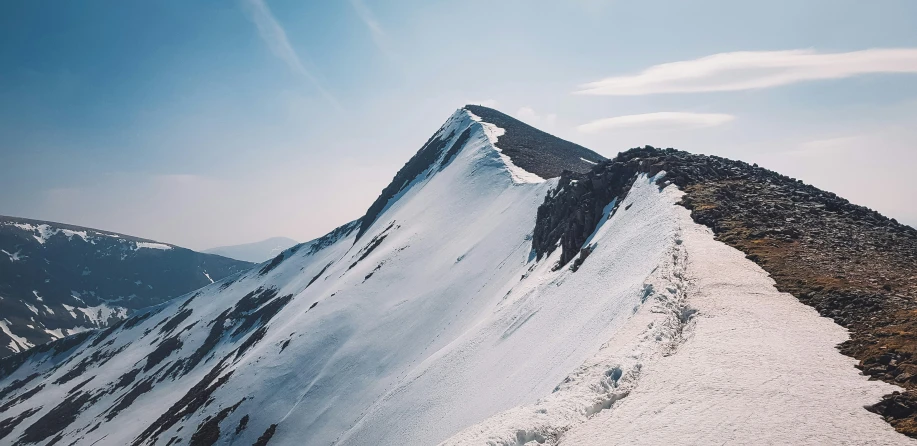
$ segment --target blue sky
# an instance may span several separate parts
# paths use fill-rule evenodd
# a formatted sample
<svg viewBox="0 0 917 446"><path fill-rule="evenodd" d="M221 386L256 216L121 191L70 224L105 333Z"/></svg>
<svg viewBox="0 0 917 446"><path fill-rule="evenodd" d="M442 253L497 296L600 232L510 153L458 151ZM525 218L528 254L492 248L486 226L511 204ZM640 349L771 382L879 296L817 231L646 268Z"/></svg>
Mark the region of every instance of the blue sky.
<svg viewBox="0 0 917 446"><path fill-rule="evenodd" d="M917 164L917 49L917 3L909 1L638 1L348 1L322 2L237 0L233 1L85 2L6 2L0 9L0 214L55 220L123 232L201 249L283 235L305 241L361 215L394 174L453 110L468 102L484 103L609 156L627 148L647 144L731 157L760 164L834 192L910 224L917 226L917 185L910 179Z"/></svg>

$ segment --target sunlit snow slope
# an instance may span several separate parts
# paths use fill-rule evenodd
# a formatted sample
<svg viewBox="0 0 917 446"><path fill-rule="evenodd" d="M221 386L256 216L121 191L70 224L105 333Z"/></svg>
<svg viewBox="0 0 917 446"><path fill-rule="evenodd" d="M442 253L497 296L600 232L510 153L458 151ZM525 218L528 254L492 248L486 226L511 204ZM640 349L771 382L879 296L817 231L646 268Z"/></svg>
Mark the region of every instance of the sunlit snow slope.
<svg viewBox="0 0 917 446"><path fill-rule="evenodd" d="M639 177L630 192L604 208L607 216L587 241L588 260L554 271L561 250L538 261L531 246L536 212L556 183L514 164L511 150L502 151L500 138L511 133L462 108L453 115L396 178L365 216L321 238L289 249L275 259L105 331L84 333L0 362L0 441L4 444L199 444L382 445L558 443L567 432L602 443L601 430L622 401L637 397L644 377L664 384L675 376L691 381L677 369L664 372L665 358L677 358L718 306L730 305L728 300L692 301L691 260L695 255L686 239L718 244L706 233L685 238L695 227L675 203L679 192L672 186L660 189L655 178ZM876 416L853 406L870 402L888 386L859 380L853 368L839 373L843 380L823 383L833 390L853 388L842 408L861 436L881 435L884 442L905 440ZM817 342L807 351L846 365L832 346L844 333L829 329L824 334L804 332ZM712 367L710 351L682 366L687 374ZM773 292L767 279L755 276L742 292ZM644 414L631 411L627 422L636 434ZM703 411L704 390L702 382L690 396ZM785 311L815 320L815 316L800 304ZM785 392L781 410L793 410L794 394ZM678 391L659 383L666 398L678 398ZM716 334L717 324L703 334L716 341L729 333ZM681 406L676 418L695 408ZM799 355L798 361L818 360Z"/></svg>

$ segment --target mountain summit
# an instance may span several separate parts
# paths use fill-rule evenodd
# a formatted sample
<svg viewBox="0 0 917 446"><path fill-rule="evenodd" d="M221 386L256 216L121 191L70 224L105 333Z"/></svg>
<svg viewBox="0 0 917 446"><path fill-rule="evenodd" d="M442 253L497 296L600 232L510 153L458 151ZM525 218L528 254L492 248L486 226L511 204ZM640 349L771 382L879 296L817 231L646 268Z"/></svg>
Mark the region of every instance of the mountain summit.
<svg viewBox="0 0 917 446"><path fill-rule="evenodd" d="M914 415L910 392L892 393L914 386L908 311L915 295L917 231L800 182L742 162L649 147L625 151L609 161L586 149L543 133L488 108L468 106L455 112L401 170L364 215L322 237L287 249L271 260L100 331L87 331L0 360L0 440L10 444L143 445L153 444L532 445L766 443L773 444L909 444Z"/></svg>
<svg viewBox="0 0 917 446"><path fill-rule="evenodd" d="M476 105L467 105L454 113L446 122L398 172L393 180L372 204L362 219L357 239L362 236L376 220L379 214L397 198L401 192L412 186L414 182L422 181L437 171L444 169L472 138L487 141L493 149L497 151L504 165L505 171L512 176L514 182L539 182L549 178L559 177L565 169L577 173L585 173L605 158L590 150L541 131L494 109Z"/></svg>

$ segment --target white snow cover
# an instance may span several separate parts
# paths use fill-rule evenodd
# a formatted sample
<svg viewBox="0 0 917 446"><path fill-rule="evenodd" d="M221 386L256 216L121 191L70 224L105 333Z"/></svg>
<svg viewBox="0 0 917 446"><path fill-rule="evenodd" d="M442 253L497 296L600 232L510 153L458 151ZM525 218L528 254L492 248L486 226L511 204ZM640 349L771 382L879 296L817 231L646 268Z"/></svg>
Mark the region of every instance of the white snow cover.
<svg viewBox="0 0 917 446"><path fill-rule="evenodd" d="M169 250L173 248L168 245L160 243L144 242L135 242L135 250L143 248L163 250Z"/></svg>
<svg viewBox="0 0 917 446"><path fill-rule="evenodd" d="M9 329L10 322L6 319L2 319L0 322L0 330L12 339L9 344L10 349L16 352L23 351L34 346L33 344L26 339L16 335Z"/></svg>
<svg viewBox="0 0 917 446"><path fill-rule="evenodd" d="M111 307L103 303L97 306L77 307L75 309L81 312L96 326L101 326L107 323L110 318L114 317L118 319L123 319L127 317L127 309L122 307ZM67 307L65 304L65 308L72 312L73 307Z"/></svg>
<svg viewBox="0 0 917 446"><path fill-rule="evenodd" d="M865 411L863 406L880 401L881 396L898 388L881 382L867 380L853 367L857 360L841 355L834 347L848 338L847 331L788 294L778 292L768 274L737 250L715 241L709 229L691 223L686 210L677 208L684 222L683 242L689 255L686 270L690 283L687 302L700 312L694 327L675 355L656 357L632 394L607 414L601 414L564 435L562 445L644 444L650 445L670 443L695 444L755 442L761 444L915 444L912 440L897 433L877 415Z"/></svg>
<svg viewBox="0 0 917 446"><path fill-rule="evenodd" d="M48 334L54 339L59 339L64 337L65 335L62 330L63 329L53 329L55 330L48 329L44 329L44 331Z"/></svg>
<svg viewBox="0 0 917 446"><path fill-rule="evenodd" d="M73 311L77 308L66 304L62 304L62 305L70 314L72 318L76 319L77 317L76 313Z"/></svg>
<svg viewBox="0 0 917 446"><path fill-rule="evenodd" d="M82 238L83 240L94 244L95 243L89 236L86 231L75 231L66 229L62 229L59 231L70 239L75 236Z"/></svg>
<svg viewBox="0 0 917 446"><path fill-rule="evenodd" d="M70 239L74 236L79 236L85 241L90 241L89 237L85 231L74 231L66 229L62 229L54 228L47 224L42 224L36 225L25 223L14 223L6 222L3 224L8 224L17 227L26 231L33 232L33 236L40 244L44 244L50 237L58 233L62 233Z"/></svg>
<svg viewBox="0 0 917 446"><path fill-rule="evenodd" d="M519 182L495 148L488 128L459 110L440 133L457 135L473 125L468 143L442 171L435 164L392 201L359 241L354 230L319 250L314 240L286 253L284 260L271 270L267 262L237 277L208 285L190 302L182 298L163 305L159 314L112 335L110 344L76 348L70 365L101 351L130 346L68 384L47 386L3 416L14 416L36 406L43 408L15 428L8 438L16 439L33 422L58 404L76 384L100 398L62 432L69 441L87 445L129 445L151 422L181 399L221 358L228 357L229 380L212 394L213 402L161 433L158 445L177 435L185 444L199 424L222 409L240 404L220 425L221 444L252 444L271 424L278 424L270 445L421 445L438 443L475 445L684 443L794 443L812 441L834 427L834 442L892 444L909 441L861 406L875 402L891 386L866 380L834 348L845 332L787 296L775 292L766 274L692 222L684 208L674 205L680 194L672 185L660 191L651 178L642 177L614 213L588 239L593 251L576 273L567 268L551 271L561 252L537 262L530 246L536 211L556 181ZM180 335L182 346L154 368L137 374L137 383L195 351L209 335L208 324L257 287L274 288L293 299L269 323L263 338L241 356L229 356L247 337L222 338L207 359L179 380L161 379L108 423L104 415L130 388L108 391L123 374L144 364L161 340L160 327L184 305L192 314L171 332ZM40 370L51 383L70 369L35 359L0 381L0 388ZM235 436L234 427L249 414L248 428Z"/></svg>
<svg viewBox="0 0 917 446"><path fill-rule="evenodd" d="M895 389L892 385L866 380L853 366L856 361L839 353L834 346L847 339L846 331L790 295L778 292L768 274L738 251L713 239L710 229L693 223L687 210L675 204L682 194L671 185L660 193L652 182L640 177L615 216L596 230L595 239L623 213L634 211L641 203L652 202L676 224L669 250L672 260L665 262L646 280L650 304L642 306L619 332L550 394L531 405L514 408L466 429L443 443L451 445L514 445L528 442L567 445L644 444L915 444L913 440L896 433L885 421L864 409ZM591 255L583 267L594 261Z"/></svg>
<svg viewBox="0 0 917 446"><path fill-rule="evenodd" d="M39 312L38 308L31 304L27 302L23 302L24 305L32 312L36 314L39 314Z"/></svg>
<svg viewBox="0 0 917 446"><path fill-rule="evenodd" d="M86 242L96 245L96 238L104 236L105 237L120 239L119 235L91 230L76 231L62 228L56 228L48 224L12 223L14 222L0 222L2 224L13 226L33 233L32 235L40 244L44 244L51 237L59 233L64 234L70 241L75 236L80 238Z"/></svg>

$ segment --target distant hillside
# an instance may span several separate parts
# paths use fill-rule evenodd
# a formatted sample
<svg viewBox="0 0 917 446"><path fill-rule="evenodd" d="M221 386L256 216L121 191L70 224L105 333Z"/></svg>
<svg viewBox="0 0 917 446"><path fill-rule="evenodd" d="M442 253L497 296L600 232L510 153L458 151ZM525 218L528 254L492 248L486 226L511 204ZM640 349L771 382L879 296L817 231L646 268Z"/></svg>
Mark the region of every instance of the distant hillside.
<svg viewBox="0 0 917 446"><path fill-rule="evenodd" d="M193 251L172 245L126 235L71 225L12 217L0 216L0 344L0 357L28 349L33 346L89 329L105 326L110 322L128 317L133 310L159 304L250 267L250 263Z"/></svg>
<svg viewBox="0 0 917 446"><path fill-rule="evenodd" d="M292 239L284 237L274 237L262 241L245 244L219 247L209 249L202 251L205 253L214 254L238 260L259 263L273 258L286 249L299 243Z"/></svg>

